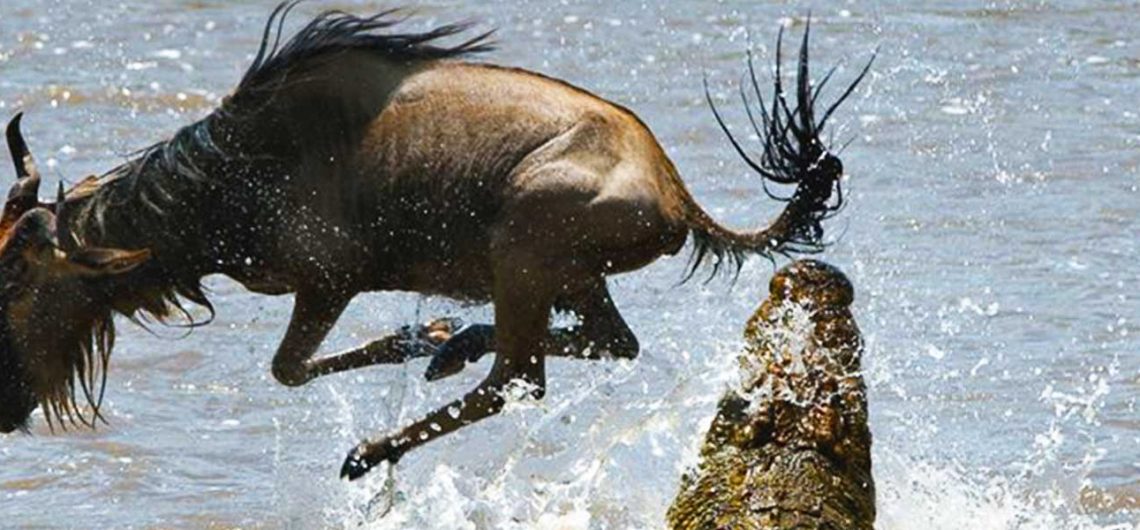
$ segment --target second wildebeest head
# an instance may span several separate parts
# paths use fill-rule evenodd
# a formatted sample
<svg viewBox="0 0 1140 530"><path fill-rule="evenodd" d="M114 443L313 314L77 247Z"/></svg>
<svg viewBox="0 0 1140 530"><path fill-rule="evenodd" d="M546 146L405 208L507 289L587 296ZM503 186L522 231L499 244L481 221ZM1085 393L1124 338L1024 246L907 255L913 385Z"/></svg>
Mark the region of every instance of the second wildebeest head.
<svg viewBox="0 0 1140 530"><path fill-rule="evenodd" d="M79 424L93 426L99 415L108 358L114 336L108 282L150 259L150 251L79 247L67 227L62 184L55 205L42 204L38 197L40 177L20 130L20 114L8 125L7 140L18 174L0 218L0 432L6 433L27 428L30 415L38 404L53 428Z"/></svg>

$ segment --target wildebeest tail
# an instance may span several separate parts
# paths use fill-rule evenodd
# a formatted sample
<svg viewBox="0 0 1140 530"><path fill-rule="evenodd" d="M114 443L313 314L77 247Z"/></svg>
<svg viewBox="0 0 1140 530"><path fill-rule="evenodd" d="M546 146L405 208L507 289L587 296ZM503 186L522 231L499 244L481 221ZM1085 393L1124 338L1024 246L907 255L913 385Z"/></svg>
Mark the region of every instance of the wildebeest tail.
<svg viewBox="0 0 1140 530"><path fill-rule="evenodd" d="M706 98L717 122L736 151L750 168L760 175L765 193L773 199L786 203L784 210L769 226L755 231L737 232L719 224L682 188L686 222L695 240L688 280L707 259L713 259L713 276L727 263L739 270L748 255L758 254L773 260L775 255L813 254L824 250L823 221L836 214L845 205L841 181L843 167L839 158L830 152L821 139L821 132L837 107L848 97L867 74L874 60L874 54L852 83L817 119L815 105L821 91L835 71L834 67L814 86L810 81L808 63L809 21L804 33L800 49L795 90L795 106L790 105L781 80L782 27L777 41L774 92L768 103L763 96L755 74L751 52L748 56L749 82L741 82L740 95L751 126L762 145L756 159L745 150L728 128L714 102L706 80L705 87ZM770 187L772 183L796 186L789 196L777 195Z"/></svg>

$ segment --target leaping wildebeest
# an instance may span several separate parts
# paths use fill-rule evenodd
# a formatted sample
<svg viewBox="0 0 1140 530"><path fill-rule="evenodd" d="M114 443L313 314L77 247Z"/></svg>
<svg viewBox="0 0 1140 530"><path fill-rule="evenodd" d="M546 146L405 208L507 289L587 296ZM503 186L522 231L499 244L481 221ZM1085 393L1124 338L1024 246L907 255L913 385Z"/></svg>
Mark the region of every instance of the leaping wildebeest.
<svg viewBox="0 0 1140 530"><path fill-rule="evenodd" d="M694 269L707 262L739 267L744 256L806 253L822 248L822 221L841 206L841 162L819 138L830 116L867 73L870 63L820 116L815 104L828 77L809 83L807 28L800 49L794 99L784 96L778 49L774 93L765 102L755 76L740 91L762 148L750 157L713 108L714 116L740 156L765 181L796 186L780 216L765 229L741 233L719 225L696 203L653 134L631 111L562 81L520 69L463 60L492 49L487 33L444 46L469 28L450 24L422 33L398 33L395 10L364 17L333 11L322 13L282 44L282 24L296 1L279 5L266 24L260 50L235 90L211 113L100 177L89 177L47 202L38 197L39 176L20 130L20 114L11 121L6 134L18 175L0 221L0 431L25 430L37 405L52 426L96 425L114 336L113 314L161 320L185 313L187 301L213 310L199 282L209 274L225 274L257 293L296 295L292 318L271 365L274 378L288 386L302 385L318 376L430 354L429 380L451 375L487 352L496 352L492 370L476 389L392 435L362 443L351 451L340 473L353 480L381 462L395 462L412 448L501 411L506 386L519 382L537 399L545 393L545 356L635 357L639 344L610 299L605 276L634 270L680 250L692 235ZM314 355L350 300L362 291L411 291L494 303L494 324L450 329L447 320L338 354ZM576 313L581 321L570 329L549 329L552 309Z"/></svg>

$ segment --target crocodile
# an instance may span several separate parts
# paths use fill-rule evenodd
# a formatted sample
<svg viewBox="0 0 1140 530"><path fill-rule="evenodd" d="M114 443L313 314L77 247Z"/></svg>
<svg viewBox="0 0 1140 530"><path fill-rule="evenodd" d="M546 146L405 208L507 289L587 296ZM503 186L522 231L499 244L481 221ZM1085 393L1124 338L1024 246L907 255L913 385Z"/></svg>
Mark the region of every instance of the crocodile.
<svg viewBox="0 0 1140 530"><path fill-rule="evenodd" d="M683 477L680 490L667 514L668 526L675 530L737 529L741 530L796 529L809 530L871 530L875 518L874 485L871 470L871 443L865 385L861 375L862 337L851 312L854 293L851 283L839 269L816 260L799 260L779 270L770 281L769 296L749 320L744 333L746 345L739 359L741 383L723 396L702 447L698 466Z"/></svg>

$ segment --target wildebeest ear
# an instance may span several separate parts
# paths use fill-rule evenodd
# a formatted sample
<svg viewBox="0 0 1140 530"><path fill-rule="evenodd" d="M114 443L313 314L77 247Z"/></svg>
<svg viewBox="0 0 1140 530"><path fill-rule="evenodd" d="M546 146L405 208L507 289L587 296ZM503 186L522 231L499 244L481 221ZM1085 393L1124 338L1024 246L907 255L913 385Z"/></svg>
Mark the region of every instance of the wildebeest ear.
<svg viewBox="0 0 1140 530"><path fill-rule="evenodd" d="M127 272L148 261L151 257L151 251L147 249L133 251L129 250L98 248L82 248L67 253L67 261L76 273L89 277L114 275Z"/></svg>
<svg viewBox="0 0 1140 530"><path fill-rule="evenodd" d="M3 241L0 253L6 254L13 251L22 252L32 251L36 252L47 249L52 248L52 234L53 214L44 208L36 208L21 216L6 232L0 233L0 237Z"/></svg>

